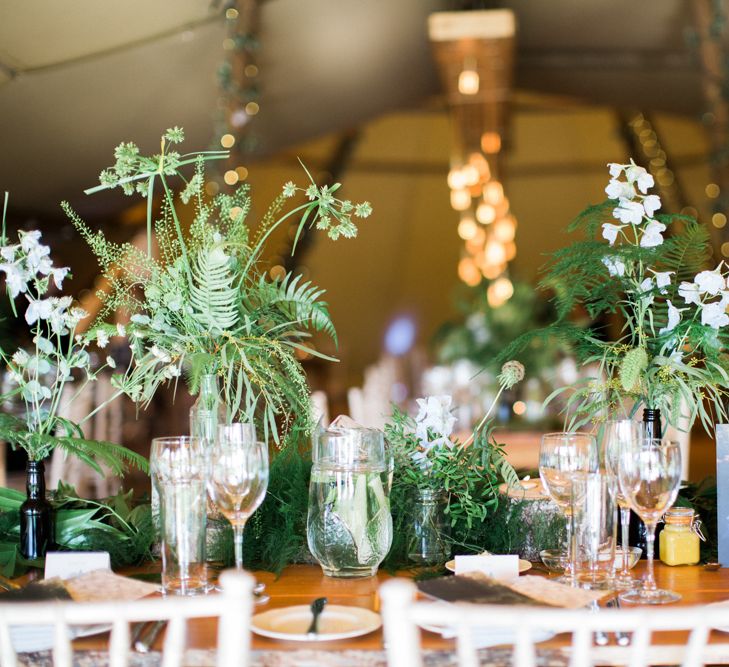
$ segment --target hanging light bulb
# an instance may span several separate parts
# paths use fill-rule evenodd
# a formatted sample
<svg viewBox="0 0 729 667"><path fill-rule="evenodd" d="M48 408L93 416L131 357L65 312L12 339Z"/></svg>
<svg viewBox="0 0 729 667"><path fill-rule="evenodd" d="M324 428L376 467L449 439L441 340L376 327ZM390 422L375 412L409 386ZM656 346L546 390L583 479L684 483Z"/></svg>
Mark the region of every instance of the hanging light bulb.
<svg viewBox="0 0 729 667"><path fill-rule="evenodd" d="M505 277L501 277L490 284L487 290L487 299L490 306L494 308L501 306L513 295L513 285L509 279Z"/></svg>
<svg viewBox="0 0 729 667"><path fill-rule="evenodd" d="M486 184L483 192L484 200L495 206L502 202L504 196L503 185L498 181L493 180Z"/></svg>
<svg viewBox="0 0 729 667"><path fill-rule="evenodd" d="M461 169L454 167L449 172L447 180L448 184L451 189L456 190L463 189L466 185L466 180Z"/></svg>
<svg viewBox="0 0 729 667"><path fill-rule="evenodd" d="M481 147L485 154L496 154L500 152L501 148L501 138L498 132L492 131L483 132L481 139Z"/></svg>
<svg viewBox="0 0 729 667"><path fill-rule="evenodd" d="M460 279L469 286L477 286L481 279L481 274L476 264L473 259L469 257L461 259L458 266L458 274Z"/></svg>
<svg viewBox="0 0 729 667"><path fill-rule="evenodd" d="M471 204L471 196L468 190L465 189L451 190L450 200L452 208L457 211L463 211L469 208Z"/></svg>
<svg viewBox="0 0 729 667"><path fill-rule="evenodd" d="M493 228L493 235L495 239L503 243L507 243L513 241L515 237L516 225L514 218L510 216L508 217L502 218L495 222Z"/></svg>
<svg viewBox="0 0 729 667"><path fill-rule="evenodd" d="M464 180L466 186L473 186L478 184L480 179L480 172L477 166L473 163L469 163L462 168L462 173Z"/></svg>
<svg viewBox="0 0 729 667"><path fill-rule="evenodd" d="M458 226L458 233L460 238L464 240L468 240L472 239L476 236L478 229L476 222L472 217L463 217Z"/></svg>
<svg viewBox="0 0 729 667"><path fill-rule="evenodd" d="M504 245L494 240L490 240L486 245L484 252L486 263L494 265L503 265L506 261L506 250Z"/></svg>

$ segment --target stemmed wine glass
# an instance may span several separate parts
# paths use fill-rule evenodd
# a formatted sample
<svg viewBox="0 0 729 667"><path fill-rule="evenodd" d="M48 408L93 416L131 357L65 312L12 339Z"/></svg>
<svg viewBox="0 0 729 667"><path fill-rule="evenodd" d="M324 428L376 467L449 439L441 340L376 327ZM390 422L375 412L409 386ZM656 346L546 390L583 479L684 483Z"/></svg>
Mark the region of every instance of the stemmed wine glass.
<svg viewBox="0 0 729 667"><path fill-rule="evenodd" d="M635 580L630 573L630 556L629 539L630 507L620 488L618 480L620 456L621 451L626 447L633 447L643 437L641 424L632 420L626 419L609 421L605 423L603 438L603 451L605 466L609 476L610 486L620 512L622 539L622 567L611 583L616 590L628 590L635 587Z"/></svg>
<svg viewBox="0 0 729 667"><path fill-rule="evenodd" d="M260 505L265 497L268 484L269 466L267 445L256 440L255 427L251 424L234 423L219 426L216 441L209 454L207 481L208 494L219 510L231 523L234 533L234 545L236 569L243 570L243 540L244 530L247 520ZM258 595L257 600L258 604L267 601L267 597Z"/></svg>
<svg viewBox="0 0 729 667"><path fill-rule="evenodd" d="M654 576L654 546L656 525L665 512L672 506L678 493L681 479L681 453L677 442L657 439L641 438L631 446L625 446L620 453L619 482L622 493L632 509L640 516L646 526L647 540L648 574L641 589L621 593L619 597L622 601L639 604L663 604L678 601L682 597L674 592L657 588Z"/></svg>
<svg viewBox="0 0 729 667"><path fill-rule="evenodd" d="M575 586L576 552L574 542L573 509L575 505L575 490L573 482L576 476L581 473L593 473L598 471L598 456L595 438L590 434L575 432L548 433L543 436L540 451L539 469L540 477L548 493L558 506L567 519L567 563L564 576L559 580Z"/></svg>

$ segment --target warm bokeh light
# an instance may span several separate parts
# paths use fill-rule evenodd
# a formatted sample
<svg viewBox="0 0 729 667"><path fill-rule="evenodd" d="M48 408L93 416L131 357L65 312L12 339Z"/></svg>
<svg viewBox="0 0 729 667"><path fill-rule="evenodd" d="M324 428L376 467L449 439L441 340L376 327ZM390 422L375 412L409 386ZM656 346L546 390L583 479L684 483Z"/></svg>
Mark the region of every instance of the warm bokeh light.
<svg viewBox="0 0 729 667"><path fill-rule="evenodd" d="M513 286L510 280L505 277L501 277L490 284L487 290L487 299L490 306L495 308L504 304L513 294Z"/></svg>
<svg viewBox="0 0 729 667"><path fill-rule="evenodd" d="M466 256L465 258L461 259L458 266L458 274L460 279L469 286L477 286L481 280L481 274L474 260Z"/></svg>
<svg viewBox="0 0 729 667"><path fill-rule="evenodd" d="M208 195L213 196L219 192L219 184L214 181L210 181L205 184L205 191Z"/></svg>
<svg viewBox="0 0 729 667"><path fill-rule="evenodd" d="M485 261L490 264L502 264L506 262L506 251L504 245L494 240L490 240L486 245L484 252L485 256Z"/></svg>
<svg viewBox="0 0 729 667"><path fill-rule="evenodd" d="M243 214L243 210L240 206L236 206L231 208L229 212L229 216L234 220L237 220L239 216Z"/></svg>
<svg viewBox="0 0 729 667"><path fill-rule="evenodd" d="M248 176L249 172L247 168L243 166L238 166L235 170L238 176L239 180L245 180Z"/></svg>
<svg viewBox="0 0 729 667"><path fill-rule="evenodd" d="M246 113L251 116L255 115L259 112L260 108L257 102L250 102L246 104L245 109Z"/></svg>
<svg viewBox="0 0 729 667"><path fill-rule="evenodd" d="M501 148L501 138L498 132L491 131L483 133L481 140L481 147L485 154L496 154L500 152Z"/></svg>
<svg viewBox="0 0 729 667"><path fill-rule="evenodd" d="M465 165L461 171L466 186L474 186L478 184L480 179L480 172L477 166L472 163L468 163L470 164Z"/></svg>
<svg viewBox="0 0 729 667"><path fill-rule="evenodd" d="M526 411L527 406L525 402L521 401L517 401L512 405L513 412L517 415L523 415Z"/></svg>
<svg viewBox="0 0 729 667"><path fill-rule="evenodd" d="M286 274L286 269L281 265L277 265L272 266L269 272L270 276L273 280L276 280L284 278Z"/></svg>
<svg viewBox="0 0 729 667"><path fill-rule="evenodd" d="M458 89L461 94L466 95L474 95L479 92L480 80L478 72L472 69L465 69L460 72L458 80Z"/></svg>
<svg viewBox="0 0 729 667"><path fill-rule="evenodd" d="M235 143L235 139L234 135L230 134L225 134L220 138L220 143L222 147L227 149L232 148Z"/></svg>
<svg viewBox="0 0 729 667"><path fill-rule="evenodd" d="M481 202L477 208L476 213L476 217L479 222L485 225L490 224L495 220L496 216L496 212L495 207L485 202Z"/></svg>
<svg viewBox="0 0 729 667"><path fill-rule="evenodd" d="M451 190L450 200L452 208L457 211L463 211L469 208L471 204L471 194L465 189Z"/></svg>
<svg viewBox="0 0 729 667"><path fill-rule="evenodd" d="M721 246L721 252L724 257L729 257L729 242L724 242Z"/></svg>
<svg viewBox="0 0 729 667"><path fill-rule="evenodd" d="M516 231L516 225L514 219L511 217L507 217L499 220L493 225L493 234L495 239L503 243L506 243L514 240Z"/></svg>
<svg viewBox="0 0 729 667"><path fill-rule="evenodd" d="M499 204L504 199L504 194L503 185L497 181L492 181L487 183L483 191L483 196L485 201L495 206Z"/></svg>
<svg viewBox="0 0 729 667"><path fill-rule="evenodd" d="M716 212L712 217L712 224L717 228L721 229L726 225L727 219L726 215L720 212Z"/></svg>
<svg viewBox="0 0 729 667"><path fill-rule="evenodd" d="M715 183L711 183L706 186L705 191L707 197L714 199L718 197L720 193L720 187Z"/></svg>
<svg viewBox="0 0 729 667"><path fill-rule="evenodd" d="M475 220L469 217L463 217L458 226L458 234L461 239L466 240L472 239L476 236L478 229Z"/></svg>
<svg viewBox="0 0 729 667"><path fill-rule="evenodd" d="M463 173L460 168L455 167L450 170L447 178L447 182L449 187L454 190L463 189L466 185L466 181Z"/></svg>
<svg viewBox="0 0 729 667"><path fill-rule="evenodd" d="M225 172L223 179L225 183L230 186L234 185L238 182L239 178L238 173L234 170L229 170Z"/></svg>

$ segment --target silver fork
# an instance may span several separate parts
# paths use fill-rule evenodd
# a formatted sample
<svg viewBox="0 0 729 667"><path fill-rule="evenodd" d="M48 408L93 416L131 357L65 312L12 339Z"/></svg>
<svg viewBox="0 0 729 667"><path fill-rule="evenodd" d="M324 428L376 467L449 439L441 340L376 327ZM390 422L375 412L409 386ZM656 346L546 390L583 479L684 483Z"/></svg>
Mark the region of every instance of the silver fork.
<svg viewBox="0 0 729 667"><path fill-rule="evenodd" d="M596 645L601 646L605 646L609 643L609 639L607 633L598 629L594 634L594 640ZM589 606L590 611L593 613L598 613L600 608L597 602L593 600Z"/></svg>

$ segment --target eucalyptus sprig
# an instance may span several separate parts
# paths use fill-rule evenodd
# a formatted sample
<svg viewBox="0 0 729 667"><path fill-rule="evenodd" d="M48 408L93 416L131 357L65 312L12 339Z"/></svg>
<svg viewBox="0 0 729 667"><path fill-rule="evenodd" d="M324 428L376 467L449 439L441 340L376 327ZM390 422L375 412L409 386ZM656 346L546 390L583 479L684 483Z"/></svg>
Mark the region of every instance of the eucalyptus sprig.
<svg viewBox="0 0 729 667"><path fill-rule="evenodd" d="M266 243L278 226L299 216L295 241L307 225L324 231L332 240L357 236L356 218L365 219L372 212L369 204L335 198L340 184L318 187L307 170L310 182L304 189L289 181L256 226L248 223L251 201L248 184L240 184L230 193L208 197L204 190L206 161L227 156L227 152L205 152L182 155L168 147L185 137L181 128L171 128L162 137L160 154L145 158L130 141L115 149L116 164L101 173L102 184L86 193L121 186L128 195L136 191L147 197L149 247L146 253L129 244L114 244L87 226L65 201L63 207L96 256L111 291L99 294L104 305L96 324L96 330L113 331L107 320L115 311L125 311L132 317L127 329L133 362L129 370L116 378L116 386L142 406L147 405L159 387L186 374L193 394L203 373L219 376L229 419L257 421L264 438L281 442L281 433L307 431L311 427L308 384L297 355L303 354L333 360L308 344L313 332L322 332L336 341L336 333L320 288L292 273L271 280L262 259ZM162 203L154 223L153 186L158 179L163 189ZM194 211L188 228L182 227L177 207L190 205ZM290 199L302 193L307 201L281 214ZM171 182L172 177L180 177L183 185L176 194ZM152 255L152 229L159 253ZM187 174L184 167L194 165L193 174Z"/></svg>

